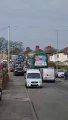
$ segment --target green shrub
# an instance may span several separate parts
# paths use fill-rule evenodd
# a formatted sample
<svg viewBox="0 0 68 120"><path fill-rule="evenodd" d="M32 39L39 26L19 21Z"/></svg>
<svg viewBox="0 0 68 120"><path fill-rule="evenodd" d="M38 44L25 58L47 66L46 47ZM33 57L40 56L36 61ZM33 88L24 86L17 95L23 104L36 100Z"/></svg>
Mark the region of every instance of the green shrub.
<svg viewBox="0 0 68 120"><path fill-rule="evenodd" d="M68 70L68 66L60 66L59 64L58 69L61 69Z"/></svg>

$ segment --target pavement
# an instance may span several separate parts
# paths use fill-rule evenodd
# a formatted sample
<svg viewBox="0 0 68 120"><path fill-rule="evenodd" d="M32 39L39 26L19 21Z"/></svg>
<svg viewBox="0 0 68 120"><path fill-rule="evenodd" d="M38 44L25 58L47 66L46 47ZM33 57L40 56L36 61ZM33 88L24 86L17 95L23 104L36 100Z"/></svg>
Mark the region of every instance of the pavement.
<svg viewBox="0 0 68 120"><path fill-rule="evenodd" d="M3 90L3 94L2 101L0 103L0 120L34 120L34 116L32 110L30 99L28 96L27 92L24 85L23 80L22 82L23 78L22 80L23 77L22 76L20 80L20 77L13 77L11 73L10 75L10 80L8 86L6 90Z"/></svg>

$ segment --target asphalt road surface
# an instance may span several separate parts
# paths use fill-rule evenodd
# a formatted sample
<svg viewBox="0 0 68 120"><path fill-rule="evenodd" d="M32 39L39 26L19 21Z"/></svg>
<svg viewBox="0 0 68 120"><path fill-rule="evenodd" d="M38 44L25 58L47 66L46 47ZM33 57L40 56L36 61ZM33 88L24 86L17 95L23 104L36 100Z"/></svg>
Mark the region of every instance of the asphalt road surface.
<svg viewBox="0 0 68 120"><path fill-rule="evenodd" d="M12 72L11 74L10 72L10 80L8 86L6 90L3 90L3 99L0 103L0 120L68 120L68 81L63 79L56 79L56 82L54 83L48 82L44 82L42 88L30 88L26 89L25 86L25 80L23 76L13 76Z"/></svg>

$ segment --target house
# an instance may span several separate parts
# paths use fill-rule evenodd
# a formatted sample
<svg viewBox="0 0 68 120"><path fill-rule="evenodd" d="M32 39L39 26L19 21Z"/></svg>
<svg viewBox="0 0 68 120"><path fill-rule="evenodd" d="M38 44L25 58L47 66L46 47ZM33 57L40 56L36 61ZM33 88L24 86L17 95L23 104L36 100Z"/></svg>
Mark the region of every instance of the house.
<svg viewBox="0 0 68 120"><path fill-rule="evenodd" d="M0 56L0 60L7 60L8 59L8 55L4 53L1 53Z"/></svg>
<svg viewBox="0 0 68 120"><path fill-rule="evenodd" d="M57 52L57 50L51 46L46 46L43 51L48 54L48 61L50 61L50 58L53 54Z"/></svg>
<svg viewBox="0 0 68 120"><path fill-rule="evenodd" d="M59 53L56 53L51 56L50 57L50 61L57 62L58 62L59 65L68 65L68 47L65 48L61 50L57 52Z"/></svg>

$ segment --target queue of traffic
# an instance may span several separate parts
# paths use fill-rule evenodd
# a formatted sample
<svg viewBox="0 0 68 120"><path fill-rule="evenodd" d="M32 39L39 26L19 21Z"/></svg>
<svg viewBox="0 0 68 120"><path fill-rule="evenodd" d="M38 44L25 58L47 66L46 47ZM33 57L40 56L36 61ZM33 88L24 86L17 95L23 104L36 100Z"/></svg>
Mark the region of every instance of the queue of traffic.
<svg viewBox="0 0 68 120"><path fill-rule="evenodd" d="M15 60L12 68L13 74L14 76L19 75L24 75L25 81L25 85L26 87L33 86L37 86L42 87L42 82L46 81L50 81L55 82L55 78L57 77L61 78L59 77L63 77L67 79L67 75L66 73L65 75L65 71L59 70L56 72L57 71L53 68L55 67L48 67L48 59L47 54L45 54L41 52L37 53L29 54L25 65L22 57L23 56L20 56ZM66 77L64 76L66 75Z"/></svg>
<svg viewBox="0 0 68 120"><path fill-rule="evenodd" d="M14 56L12 57L15 58L11 60L9 64L9 71L14 73L12 74L15 76L19 75L23 75L25 79L25 85L26 87L35 86L42 87L42 82L46 81L50 81L55 82L55 78L57 77L61 78L59 77L65 77L63 78L68 79L68 72L62 70L58 70L56 73L56 69L55 71L54 67L48 67L48 57L46 53L40 52L35 52L32 54L28 54L28 58L26 59L26 63L24 63L24 59L22 55Z"/></svg>

